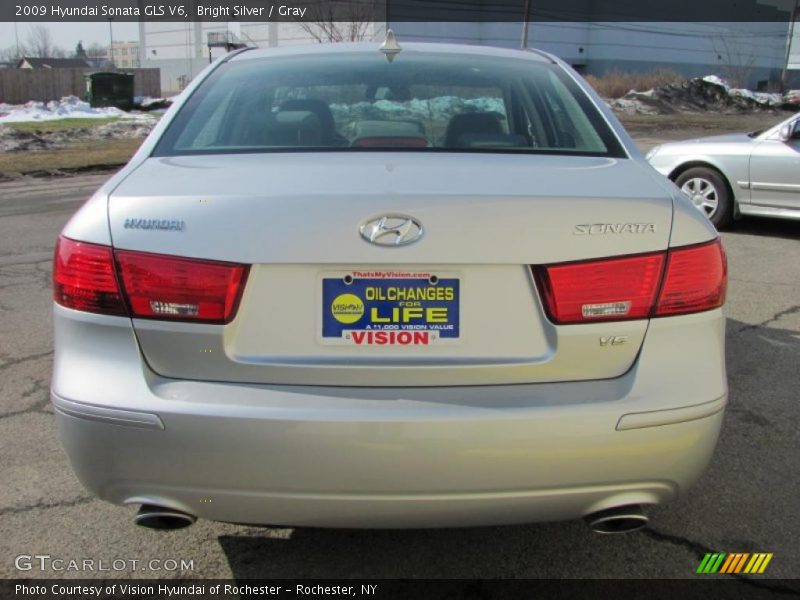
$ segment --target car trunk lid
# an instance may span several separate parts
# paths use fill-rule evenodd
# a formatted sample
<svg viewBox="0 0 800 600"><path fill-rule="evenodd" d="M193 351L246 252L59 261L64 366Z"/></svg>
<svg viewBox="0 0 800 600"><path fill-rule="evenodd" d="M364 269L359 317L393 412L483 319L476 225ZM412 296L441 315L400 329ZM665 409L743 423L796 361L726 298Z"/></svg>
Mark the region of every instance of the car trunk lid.
<svg viewBox="0 0 800 600"><path fill-rule="evenodd" d="M666 250L673 207L646 167L634 161L604 158L500 154L341 152L150 158L115 190L108 206L114 248L252 265L235 320L224 325L133 319L144 357L156 372L169 377L256 383L389 386L494 384L611 378L626 373L635 359L646 330L647 320L555 326L546 316L529 266ZM424 232L416 243L389 247L368 242L359 232L360 225L385 215L411 216ZM371 323L371 334L351 319L361 311ZM354 295L363 305L342 300Z"/></svg>

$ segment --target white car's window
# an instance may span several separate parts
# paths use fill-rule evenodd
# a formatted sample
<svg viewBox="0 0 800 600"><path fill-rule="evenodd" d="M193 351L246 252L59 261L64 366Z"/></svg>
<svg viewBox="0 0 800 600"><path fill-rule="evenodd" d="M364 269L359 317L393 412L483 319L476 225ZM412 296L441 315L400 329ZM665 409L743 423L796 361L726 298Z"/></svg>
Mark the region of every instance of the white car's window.
<svg viewBox="0 0 800 600"><path fill-rule="evenodd" d="M351 53L233 61L220 66L195 92L164 134L154 154L160 156L191 154L331 150L377 151L382 150L543 153L625 157L622 147L585 92L556 65L526 60L410 51L402 53L391 63L378 53Z"/></svg>

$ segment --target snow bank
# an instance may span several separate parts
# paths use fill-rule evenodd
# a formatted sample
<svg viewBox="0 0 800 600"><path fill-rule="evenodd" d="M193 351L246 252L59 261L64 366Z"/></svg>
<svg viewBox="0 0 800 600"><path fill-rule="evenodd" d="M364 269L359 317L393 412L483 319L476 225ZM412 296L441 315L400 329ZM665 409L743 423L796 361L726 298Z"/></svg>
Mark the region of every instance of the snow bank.
<svg viewBox="0 0 800 600"><path fill-rule="evenodd" d="M153 116L140 113L130 113L114 107L93 108L86 102L74 96L63 97L60 101L42 102L32 101L22 105L12 105L0 103L0 124L20 122L38 122L65 119L78 118L84 119L89 118L103 119L114 118L139 121L153 120Z"/></svg>
<svg viewBox="0 0 800 600"><path fill-rule="evenodd" d="M722 87L727 90L731 89L727 81L716 75L708 75L704 77L703 76L702 80L708 83Z"/></svg>
<svg viewBox="0 0 800 600"><path fill-rule="evenodd" d="M626 114L666 114L685 111L742 111L784 108L793 102L791 95L784 96L776 93L755 92L751 90L731 87L727 81L716 75L708 76L692 79L680 85L666 85L642 92L632 90L623 97L608 101L609 106L618 112Z"/></svg>
<svg viewBox="0 0 800 600"><path fill-rule="evenodd" d="M745 99L764 106L771 107L778 107L784 103L784 98L781 94L773 93L755 92L749 89L737 88L732 88L726 80L716 75L709 75L702 78L704 82L721 87L732 97Z"/></svg>
<svg viewBox="0 0 800 600"><path fill-rule="evenodd" d="M721 87L727 92L729 96L746 100L765 107L776 108L788 103L792 103L791 91L784 95L777 93L756 92L748 89L738 88L732 88L725 79L715 75L710 75L702 78L704 82Z"/></svg>

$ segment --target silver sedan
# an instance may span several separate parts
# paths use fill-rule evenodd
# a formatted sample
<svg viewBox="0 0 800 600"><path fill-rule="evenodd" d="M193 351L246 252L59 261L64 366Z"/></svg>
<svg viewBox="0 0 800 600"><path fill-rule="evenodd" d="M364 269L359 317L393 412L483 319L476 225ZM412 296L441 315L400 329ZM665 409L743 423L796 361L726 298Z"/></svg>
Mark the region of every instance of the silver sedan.
<svg viewBox="0 0 800 600"><path fill-rule="evenodd" d="M797 114L765 131L717 136L664 144L654 148L646 155L653 167L676 183L719 229L726 227L736 218L746 215L795 219L800 219L800 114Z"/></svg>
<svg viewBox="0 0 800 600"><path fill-rule="evenodd" d="M716 230L676 188L652 170L606 105L566 63L541 52L411 43L401 49L388 44L337 44L237 52L210 66L172 106L128 166L108 182L69 222L58 241L54 267L55 359L52 394L63 444L83 485L110 503L141 505L137 523L151 527L183 527L197 518L278 525L346 527L435 527L513 523L586 517L597 531L627 531L645 524L644 507L682 497L707 467L714 451L727 399L724 344L725 256Z"/></svg>

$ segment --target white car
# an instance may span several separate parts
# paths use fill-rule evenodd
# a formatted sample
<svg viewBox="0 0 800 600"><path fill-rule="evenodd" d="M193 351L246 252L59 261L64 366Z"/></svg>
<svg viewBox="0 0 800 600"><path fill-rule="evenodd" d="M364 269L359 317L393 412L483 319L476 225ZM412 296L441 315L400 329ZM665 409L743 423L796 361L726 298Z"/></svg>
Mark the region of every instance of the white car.
<svg viewBox="0 0 800 600"><path fill-rule="evenodd" d="M652 149L647 156L653 167L676 183L718 228L722 229L730 225L735 218L749 215L800 220L800 112L767 130L737 134L731 134L663 144Z"/></svg>
<svg viewBox="0 0 800 600"><path fill-rule="evenodd" d="M725 257L716 231L683 194L651 168L601 99L563 61L541 52L424 44L336 44L235 52L206 69L172 107L126 168L110 180L69 222L58 241L54 264L55 358L52 392L61 438L80 481L93 493L112 503L142 505L136 521L148 527L181 527L198 518L256 524L340 527L446 527L586 518L597 532L628 531L646 523L644 509L685 495L713 456L727 396L724 343Z"/></svg>

